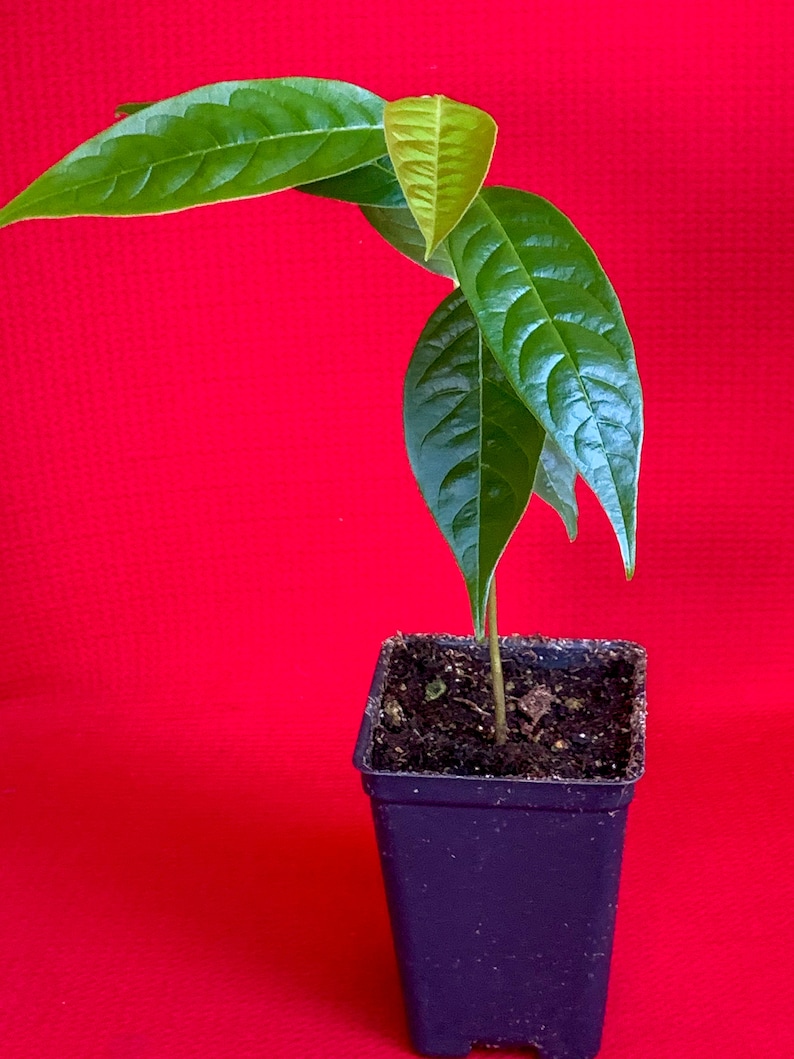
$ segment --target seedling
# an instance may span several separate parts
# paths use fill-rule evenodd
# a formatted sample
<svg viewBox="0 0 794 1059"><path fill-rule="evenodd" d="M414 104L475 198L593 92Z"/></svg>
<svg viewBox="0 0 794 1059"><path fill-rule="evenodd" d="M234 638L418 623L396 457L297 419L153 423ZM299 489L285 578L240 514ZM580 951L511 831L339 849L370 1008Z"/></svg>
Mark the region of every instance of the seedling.
<svg viewBox="0 0 794 1059"><path fill-rule="evenodd" d="M420 336L405 378L404 417L407 452L419 487L464 576L477 638L488 632L494 694L494 741L507 740L504 689L497 628L495 569L534 492L559 512L571 540L576 536L578 514L574 490L577 474L590 486L612 524L629 578L635 563L637 485L642 435L642 400L632 344L617 297L596 256L568 219L547 201L525 190L484 185L496 139L496 123L483 110L438 95L406 98L389 103L356 85L323 79L285 78L217 83L157 103L122 105L116 112L127 117L81 145L28 186L0 212L0 226L31 218L140 215L169 212L293 188L359 205L368 222L403 255L453 282L453 289L432 314Z"/></svg>

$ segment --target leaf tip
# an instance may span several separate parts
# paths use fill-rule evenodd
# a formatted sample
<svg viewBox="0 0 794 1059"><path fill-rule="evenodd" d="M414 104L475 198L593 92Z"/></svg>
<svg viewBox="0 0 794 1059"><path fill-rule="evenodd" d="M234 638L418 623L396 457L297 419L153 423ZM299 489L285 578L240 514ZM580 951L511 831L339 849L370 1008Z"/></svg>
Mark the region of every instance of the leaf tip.
<svg viewBox="0 0 794 1059"><path fill-rule="evenodd" d="M631 581L634 577L636 565L636 547L633 541L632 541L628 550L624 555L624 565L626 580Z"/></svg>
<svg viewBox="0 0 794 1059"><path fill-rule="evenodd" d="M486 613L487 591L484 593L477 593L475 588L471 583L468 585L469 589L472 619L476 641L480 643L484 642L486 634Z"/></svg>
<svg viewBox="0 0 794 1059"><path fill-rule="evenodd" d="M430 260L438 247L440 240L434 242L431 238L427 237L424 258L425 262Z"/></svg>

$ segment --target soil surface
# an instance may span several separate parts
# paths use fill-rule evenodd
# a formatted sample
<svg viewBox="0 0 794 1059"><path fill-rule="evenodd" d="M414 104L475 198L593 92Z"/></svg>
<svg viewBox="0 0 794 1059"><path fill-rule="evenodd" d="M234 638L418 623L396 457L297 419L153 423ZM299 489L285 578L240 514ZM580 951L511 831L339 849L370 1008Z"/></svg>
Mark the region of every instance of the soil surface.
<svg viewBox="0 0 794 1059"><path fill-rule="evenodd" d="M463 638L396 637L373 740L372 765L377 770L508 777L623 780L631 776L641 718L634 716L638 666L642 665L643 653L636 645L609 641L558 641L541 639L503 638L502 645L509 737L506 745L496 746L493 741L493 712L488 647Z"/></svg>

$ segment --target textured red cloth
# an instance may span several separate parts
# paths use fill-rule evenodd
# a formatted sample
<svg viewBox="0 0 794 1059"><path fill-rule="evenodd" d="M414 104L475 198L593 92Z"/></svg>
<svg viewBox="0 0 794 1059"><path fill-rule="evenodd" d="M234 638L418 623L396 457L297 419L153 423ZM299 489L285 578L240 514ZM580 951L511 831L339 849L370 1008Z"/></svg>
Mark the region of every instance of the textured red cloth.
<svg viewBox="0 0 794 1059"><path fill-rule="evenodd" d="M0 233L0 489L0 855L0 1056L5 1059L246 1059L328 1056L400 1057L407 1045L366 803L348 761L379 642L396 629L468 631L464 586L412 483L401 440L401 374L423 322L449 286L398 257L350 207L290 194L157 218L22 223ZM792 952L793 676L794 149L791 5L782 1L541 0L292 4L158 0L133 4L30 1L3 13L1 200L110 121L116 103L156 98L227 78L304 74L349 79L388 97L440 91L491 110L502 127L491 180L525 187L552 199L592 242L621 296L636 343L648 406L636 579L626 585L609 525L584 489L580 538L572 547L553 513L536 503L502 564L502 630L639 639L650 649L650 766L631 813L603 1059L790 1058L794 1049Z"/></svg>

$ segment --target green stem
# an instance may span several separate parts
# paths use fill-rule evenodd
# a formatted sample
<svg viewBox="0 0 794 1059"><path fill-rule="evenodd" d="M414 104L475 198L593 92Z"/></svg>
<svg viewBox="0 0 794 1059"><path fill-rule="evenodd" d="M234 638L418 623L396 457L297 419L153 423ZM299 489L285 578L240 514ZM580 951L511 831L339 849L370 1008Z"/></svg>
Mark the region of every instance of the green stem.
<svg viewBox="0 0 794 1059"><path fill-rule="evenodd" d="M507 725L503 669L498 637L495 572L488 592L487 609L488 639L491 667L494 702L494 740L496 745L504 745L507 741Z"/></svg>

